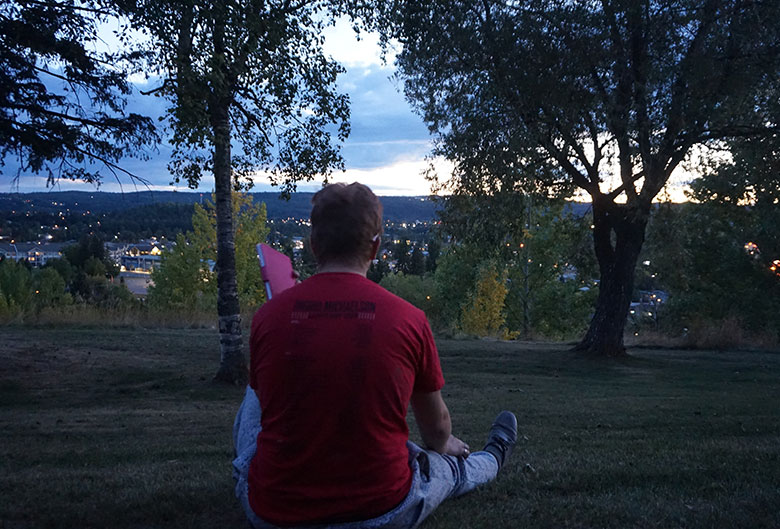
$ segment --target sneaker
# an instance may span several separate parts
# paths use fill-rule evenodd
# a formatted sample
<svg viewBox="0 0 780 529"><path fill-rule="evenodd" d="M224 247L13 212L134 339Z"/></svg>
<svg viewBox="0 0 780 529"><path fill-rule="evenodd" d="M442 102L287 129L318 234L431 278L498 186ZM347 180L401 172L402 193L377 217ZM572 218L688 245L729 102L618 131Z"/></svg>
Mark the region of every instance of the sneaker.
<svg viewBox="0 0 780 529"><path fill-rule="evenodd" d="M500 470L511 454L513 448L517 440L517 433L518 425L516 417L512 412L506 411L502 411L496 418L489 432L487 442L483 450L492 454L497 460Z"/></svg>

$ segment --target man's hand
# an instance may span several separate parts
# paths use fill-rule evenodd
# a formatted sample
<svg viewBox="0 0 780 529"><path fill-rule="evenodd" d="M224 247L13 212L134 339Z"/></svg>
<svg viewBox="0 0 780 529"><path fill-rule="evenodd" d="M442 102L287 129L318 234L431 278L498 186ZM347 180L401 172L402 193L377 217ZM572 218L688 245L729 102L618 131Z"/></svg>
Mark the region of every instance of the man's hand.
<svg viewBox="0 0 780 529"><path fill-rule="evenodd" d="M467 458L470 452L467 444L451 434L451 421L448 409L442 398L440 391L429 393L413 393L411 403L422 438L427 448L442 454Z"/></svg>
<svg viewBox="0 0 780 529"><path fill-rule="evenodd" d="M467 458L470 454L470 450L468 445L456 437L452 435L450 435L446 443L444 453L448 455L459 457Z"/></svg>

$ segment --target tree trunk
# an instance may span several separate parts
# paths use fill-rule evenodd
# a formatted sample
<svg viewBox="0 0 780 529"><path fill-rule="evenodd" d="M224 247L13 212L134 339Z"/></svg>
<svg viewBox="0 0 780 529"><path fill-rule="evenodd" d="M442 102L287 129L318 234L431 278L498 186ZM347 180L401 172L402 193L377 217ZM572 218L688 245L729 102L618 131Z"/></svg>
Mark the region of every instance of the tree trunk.
<svg viewBox="0 0 780 529"><path fill-rule="evenodd" d="M233 98L230 68L226 60L224 38L226 20L221 4L217 3L214 10L213 54L214 76L211 86L208 109L213 135L213 155L216 203L217 256L217 276L218 292L217 303L221 356L220 365L214 380L237 385L244 385L248 379L247 365L242 350L242 341L240 307L238 298L235 259L235 248L232 206L231 126L229 112Z"/></svg>
<svg viewBox="0 0 780 529"><path fill-rule="evenodd" d="M215 108L210 109L214 139L214 165L216 208L217 252L217 282L218 286L217 309L218 313L221 357L219 369L215 376L215 380L237 385L245 384L248 377L246 362L242 350L242 341L240 307L238 298L235 262L235 249L232 210L231 155L230 144L230 125L228 115L228 104L222 100L214 103Z"/></svg>
<svg viewBox="0 0 780 529"><path fill-rule="evenodd" d="M649 215L649 205L643 206L615 204L600 196L593 203L594 225L594 247L600 270L599 294L597 300L595 312L586 335L574 350L588 355L602 357L617 357L626 355L623 339L624 330L632 295L635 267L644 241L645 229Z"/></svg>
<svg viewBox="0 0 780 529"><path fill-rule="evenodd" d="M523 264L524 285L523 306L523 337L527 340L531 338L530 291L530 250L528 241L524 241ZM531 213L532 201L530 193L528 193L526 203L526 212L525 233L531 234Z"/></svg>

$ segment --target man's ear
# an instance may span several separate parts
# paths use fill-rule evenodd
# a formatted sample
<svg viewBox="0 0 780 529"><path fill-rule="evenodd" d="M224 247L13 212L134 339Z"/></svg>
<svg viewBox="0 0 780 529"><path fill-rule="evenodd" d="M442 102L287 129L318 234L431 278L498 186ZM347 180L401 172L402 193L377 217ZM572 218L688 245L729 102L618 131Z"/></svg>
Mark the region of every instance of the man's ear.
<svg viewBox="0 0 780 529"><path fill-rule="evenodd" d="M371 252L371 258L370 260L375 260L379 249L381 245L381 238L380 236L376 236L372 241Z"/></svg>

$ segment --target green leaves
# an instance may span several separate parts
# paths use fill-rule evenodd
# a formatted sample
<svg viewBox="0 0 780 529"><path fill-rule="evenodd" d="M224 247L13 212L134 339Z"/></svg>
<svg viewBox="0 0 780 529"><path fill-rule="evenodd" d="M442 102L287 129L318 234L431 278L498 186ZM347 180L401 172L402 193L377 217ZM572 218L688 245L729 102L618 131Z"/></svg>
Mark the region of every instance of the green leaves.
<svg viewBox="0 0 780 529"><path fill-rule="evenodd" d="M160 267L152 272L153 285L149 289L149 304L155 308L181 310L214 310L217 300L217 275L214 269L216 261L216 212L213 202L207 201L204 208L196 203L193 215L193 230L179 235L172 249L162 254ZM235 244L237 291L242 306L249 309L265 302L265 293L255 248L256 244L265 240L269 231L266 225L266 213L265 204L255 205L249 195L233 194L233 216L235 220Z"/></svg>
<svg viewBox="0 0 780 529"><path fill-rule="evenodd" d="M457 167L450 183L455 190L491 186L505 177L510 181L536 182L548 188L566 183L574 184L592 195L603 192L597 186L618 170L630 203L639 197L649 203L693 145L738 135L759 136L772 128L762 116L767 103L760 95L780 71L780 56L774 44L780 35L778 5L767 3L748 6L736 1L710 3L686 0L663 4L614 0L598 3L564 3L546 0L519 5L509 2L407 2L384 23L385 36L399 39L403 46L397 61L406 93L438 139L436 153L451 159ZM632 183L632 176L644 170L645 180Z"/></svg>
<svg viewBox="0 0 780 529"><path fill-rule="evenodd" d="M61 177L96 183L100 181L103 171L140 178L123 170L118 164L122 157L128 155L144 156L144 149L157 143L158 137L151 118L125 111L125 98L132 90L127 77L132 67L123 53L99 53L95 51L98 35L98 25L109 17L119 17L123 12L113 2L86 1L76 5L71 3L5 2L0 7L0 97L0 156L16 160L18 167L16 177L29 172L46 174L50 185Z"/></svg>
<svg viewBox="0 0 780 529"><path fill-rule="evenodd" d="M676 336L683 334L683 329L706 326L716 328L728 320L742 331L778 336L780 329L776 300L780 298L780 280L770 268L780 246L777 228L777 209L735 204L729 201L711 199L703 203L662 204L654 213L648 232L648 238L642 259L650 263L643 267L645 288L661 288L670 294L669 302L661 308L659 322L663 329ZM746 246L751 242L758 248L751 252Z"/></svg>
<svg viewBox="0 0 780 529"><path fill-rule="evenodd" d="M0 297L4 298L3 305L6 311L24 310L28 308L32 301L34 294L29 270L21 263L9 259L0 260Z"/></svg>
<svg viewBox="0 0 780 529"><path fill-rule="evenodd" d="M190 242L185 234L179 234L174 247L161 255L160 267L152 271L152 280L154 284L148 288L148 302L151 307L159 309L170 309L184 311L213 309L216 303L216 280L215 276L208 266L208 262L203 260L203 254L200 248L195 244Z"/></svg>
<svg viewBox="0 0 780 529"><path fill-rule="evenodd" d="M176 181L183 181L196 188L204 173L214 171L215 118L220 113L227 115L229 130L223 131L232 139L231 156L232 178L236 185L250 186L258 172L268 177L286 193L293 191L297 182L326 176L342 164L336 140L343 141L349 133L348 97L336 92L334 81L343 68L323 54L320 33L329 9L339 10L339 5L318 1L293 5L285 1L258 2L251 0L217 3L167 0L141 2L135 14L137 23L150 31L155 65L162 70L164 77L158 94L171 101L168 117L174 151L169 167Z"/></svg>

